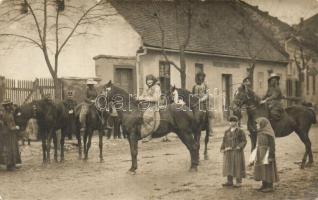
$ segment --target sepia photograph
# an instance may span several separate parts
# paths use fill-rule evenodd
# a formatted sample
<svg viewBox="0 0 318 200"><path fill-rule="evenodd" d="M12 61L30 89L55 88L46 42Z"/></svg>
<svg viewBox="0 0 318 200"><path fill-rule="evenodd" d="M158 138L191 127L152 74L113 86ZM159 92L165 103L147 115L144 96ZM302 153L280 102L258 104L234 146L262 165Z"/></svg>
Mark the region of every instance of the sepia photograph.
<svg viewBox="0 0 318 200"><path fill-rule="evenodd" d="M235 200L318 200L318 0L0 0L0 200Z"/></svg>

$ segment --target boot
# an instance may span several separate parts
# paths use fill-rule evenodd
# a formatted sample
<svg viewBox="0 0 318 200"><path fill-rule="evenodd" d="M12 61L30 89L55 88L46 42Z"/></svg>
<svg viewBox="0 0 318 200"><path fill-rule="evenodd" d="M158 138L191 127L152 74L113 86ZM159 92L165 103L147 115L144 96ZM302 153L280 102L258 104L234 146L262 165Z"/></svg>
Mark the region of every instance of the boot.
<svg viewBox="0 0 318 200"><path fill-rule="evenodd" d="M267 187L261 190L262 192L266 193L273 192L274 191L273 184L274 183L267 183Z"/></svg>
<svg viewBox="0 0 318 200"><path fill-rule="evenodd" d="M262 186L261 187L257 189L257 191L261 191L266 188L267 188L267 183L264 181L262 181Z"/></svg>
<svg viewBox="0 0 318 200"><path fill-rule="evenodd" d="M233 185L233 177L231 176L227 176L227 182L221 185L224 187L232 187Z"/></svg>

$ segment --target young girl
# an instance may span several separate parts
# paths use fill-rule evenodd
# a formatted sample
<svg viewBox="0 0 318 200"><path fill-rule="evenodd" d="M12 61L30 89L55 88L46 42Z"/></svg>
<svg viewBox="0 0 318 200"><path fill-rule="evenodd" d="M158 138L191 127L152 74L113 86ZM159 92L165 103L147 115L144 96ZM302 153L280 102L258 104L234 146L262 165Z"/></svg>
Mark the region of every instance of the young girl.
<svg viewBox="0 0 318 200"><path fill-rule="evenodd" d="M235 115L229 118L230 125L230 129L226 130L224 135L223 140L221 147L221 152L224 152L223 171L223 176L227 176L227 182L222 186L225 187L233 186L236 187L241 187L242 180L246 175L245 167L244 148L246 145L246 140L245 133L239 128L238 123L238 119ZM236 179L236 183L237 184L233 185L233 177L237 178Z"/></svg>
<svg viewBox="0 0 318 200"><path fill-rule="evenodd" d="M257 136L257 150L255 162L254 173L254 179L257 181L262 181L262 186L257 190L264 192L273 192L273 183L278 181L278 177L276 164L275 157L275 137L274 132L268 119L262 117L257 119L257 127L258 131Z"/></svg>

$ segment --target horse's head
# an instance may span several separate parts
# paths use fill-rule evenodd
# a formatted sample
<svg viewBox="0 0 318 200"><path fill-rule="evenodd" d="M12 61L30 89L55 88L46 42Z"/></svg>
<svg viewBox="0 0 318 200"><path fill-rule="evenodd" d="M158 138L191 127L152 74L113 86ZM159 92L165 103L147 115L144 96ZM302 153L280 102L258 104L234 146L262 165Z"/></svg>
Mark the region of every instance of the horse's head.
<svg viewBox="0 0 318 200"><path fill-rule="evenodd" d="M248 105L246 106L254 105L258 105L260 100L258 96L250 89L247 88L243 86L242 86L238 88L238 89L235 93L233 102L232 106L233 114L240 118L241 118L241 109L243 105Z"/></svg>
<svg viewBox="0 0 318 200"><path fill-rule="evenodd" d="M109 106L113 105L118 109L128 106L128 104L136 102L134 97L133 94L130 94L123 89L115 85L110 81L108 83L104 85L104 91L106 92L107 102L108 104L109 102Z"/></svg>

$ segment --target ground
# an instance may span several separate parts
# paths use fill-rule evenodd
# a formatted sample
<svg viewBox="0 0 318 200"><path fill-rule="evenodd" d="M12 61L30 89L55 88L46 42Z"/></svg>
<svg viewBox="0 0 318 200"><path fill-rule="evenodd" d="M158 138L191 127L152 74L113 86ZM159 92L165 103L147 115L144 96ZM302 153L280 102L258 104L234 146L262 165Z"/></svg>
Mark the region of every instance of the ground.
<svg viewBox="0 0 318 200"><path fill-rule="evenodd" d="M41 163L40 143L35 142L28 146L22 147L23 166L15 172L8 172L0 169L0 196L5 200L68 200L73 199L80 200L84 199L131 200L149 200L153 199L172 200L185 200L238 199L318 199L318 164L303 170L299 169L299 163L304 152L304 147L295 133L285 138L277 138L276 143L278 168L281 181L276 184L276 192L268 194L260 193L254 190L261 185L252 179L252 170L248 170L248 178L243 180L243 187L239 189L222 188L221 184L226 180L221 176L222 164L222 155L219 151L221 141L225 127L217 127L209 145L210 160L201 160L198 172L189 172L190 161L189 154L184 146L173 134L169 135L171 142L163 142L159 139L154 139L150 143L139 144L139 167L136 176L126 173L130 166L130 155L128 142L124 140L104 139L104 163L99 163L97 137L94 137L93 145L87 162L78 159L76 147L70 144L76 141L67 141L65 163L54 163L44 166ZM318 127L313 127L310 132L315 160L318 162ZM248 160L250 147L249 141L245 150L246 160Z"/></svg>

